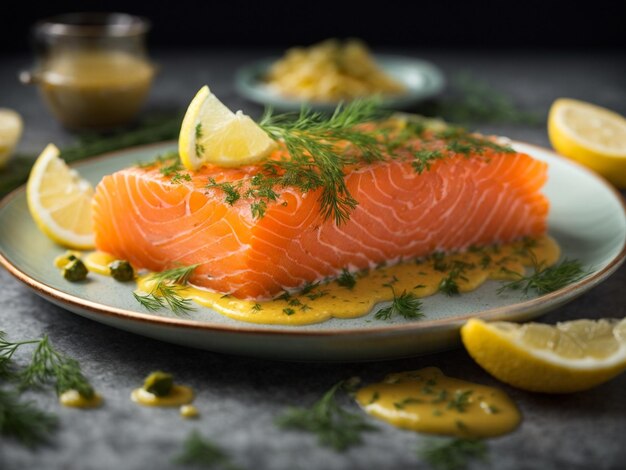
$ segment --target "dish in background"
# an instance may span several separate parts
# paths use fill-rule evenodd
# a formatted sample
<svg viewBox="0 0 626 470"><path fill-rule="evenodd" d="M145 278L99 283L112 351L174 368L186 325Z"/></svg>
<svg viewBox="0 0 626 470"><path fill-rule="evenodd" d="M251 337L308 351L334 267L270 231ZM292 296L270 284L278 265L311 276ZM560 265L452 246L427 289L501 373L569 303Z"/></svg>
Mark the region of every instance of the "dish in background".
<svg viewBox="0 0 626 470"><path fill-rule="evenodd" d="M437 95L443 90L445 83L444 75L436 66L429 62L409 57L379 54L374 54L374 58L381 70L404 86L405 92L398 94L381 96L381 106L390 109L406 109L426 99ZM253 102L282 111L299 111L304 103L315 110L332 112L341 100L327 101L323 102L306 100L284 96L266 82L265 77L272 66L280 58L268 58L253 63L238 70L236 74L235 86L239 94Z"/></svg>
<svg viewBox="0 0 626 470"><path fill-rule="evenodd" d="M18 189L4 200L0 208L0 263L12 274L44 298L79 315L128 331L173 343L227 353L287 360L313 360L334 361L383 359L429 353L459 345L459 328L470 317L492 320L522 321L534 318L572 300L604 280L618 268L626 256L626 208L620 195L604 180L585 168L540 147L514 142L513 147L549 164L549 179L544 191L552 206L548 221L551 235L557 239L566 258L577 259L592 271L591 275L558 291L539 297L523 298L516 292L503 296L497 294L500 283L490 281L476 291L454 298L438 295L423 299L425 318L417 321L397 320L389 323L373 320L373 313L354 320L331 320L323 323L297 327L245 324L225 317L207 308L200 308L183 319L167 313L160 314L145 312L132 296L135 285L123 285L108 277L98 277L97 282L67 283L53 264L54 258L64 252L38 230L28 212L24 188ZM176 144L164 143L121 151L80 163L76 169L94 185L105 175L126 167L129 161L145 161L174 148Z"/></svg>
<svg viewBox="0 0 626 470"><path fill-rule="evenodd" d="M56 118L66 127L72 129L89 129L106 130L127 124L137 115L146 98L156 69L148 60L145 50L145 36L150 26L147 20L139 17L117 13L73 13L52 17L38 22L33 30L38 53L35 69L31 72L25 71L20 74L20 80L27 84L37 84L46 103Z"/></svg>

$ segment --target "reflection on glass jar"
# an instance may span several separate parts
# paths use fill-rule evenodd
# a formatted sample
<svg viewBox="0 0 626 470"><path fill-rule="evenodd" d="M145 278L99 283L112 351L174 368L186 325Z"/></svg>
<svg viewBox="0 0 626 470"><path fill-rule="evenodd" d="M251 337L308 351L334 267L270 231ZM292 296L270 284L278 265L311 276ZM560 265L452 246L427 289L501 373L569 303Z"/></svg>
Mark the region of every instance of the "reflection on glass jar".
<svg viewBox="0 0 626 470"><path fill-rule="evenodd" d="M145 47L145 36L150 24L142 18L124 14L76 13L57 16L37 23L34 28L34 34L38 57L35 72L21 74L22 81L38 84L43 97L53 113L66 127L73 129L110 129L127 123L135 117L144 102L152 82L155 69L146 56Z"/></svg>

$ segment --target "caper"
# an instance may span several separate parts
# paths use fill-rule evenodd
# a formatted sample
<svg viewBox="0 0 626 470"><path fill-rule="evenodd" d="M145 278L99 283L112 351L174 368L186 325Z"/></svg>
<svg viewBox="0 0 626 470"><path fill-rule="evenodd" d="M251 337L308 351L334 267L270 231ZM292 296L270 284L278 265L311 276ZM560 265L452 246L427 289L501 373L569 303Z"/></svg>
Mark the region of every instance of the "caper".
<svg viewBox="0 0 626 470"><path fill-rule="evenodd" d="M153 394L153 395L161 397L169 395L172 389L173 385L173 378L172 374L167 373L160 371L153 372L145 379L143 387L146 391Z"/></svg>
<svg viewBox="0 0 626 470"><path fill-rule="evenodd" d="M63 270L63 277L67 280L71 282L76 282L81 281L86 279L88 271L84 264L80 259L74 258L66 264Z"/></svg>
<svg viewBox="0 0 626 470"><path fill-rule="evenodd" d="M108 264L109 271L112 277L116 280L120 282L127 282L133 280L135 275L134 270L130 263L124 260L116 260Z"/></svg>

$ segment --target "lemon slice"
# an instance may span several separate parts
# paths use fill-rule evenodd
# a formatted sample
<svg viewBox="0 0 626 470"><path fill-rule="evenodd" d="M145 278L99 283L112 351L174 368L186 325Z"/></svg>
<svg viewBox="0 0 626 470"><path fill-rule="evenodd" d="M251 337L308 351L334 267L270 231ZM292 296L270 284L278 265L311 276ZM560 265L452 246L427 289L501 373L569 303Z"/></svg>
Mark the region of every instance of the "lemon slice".
<svg viewBox="0 0 626 470"><path fill-rule="evenodd" d="M13 152L14 149L21 136L23 128L23 123L19 114L11 109L4 108L0 108L0 168L4 167Z"/></svg>
<svg viewBox="0 0 626 470"><path fill-rule="evenodd" d="M548 121L548 132L552 145L558 153L575 160L598 172L617 186L626 187L626 119L618 114L607 109L588 103L571 99L558 99L553 104L550 111Z"/></svg>
<svg viewBox="0 0 626 470"><path fill-rule="evenodd" d="M199 91L189 105L181 126L179 141L179 152L182 163L188 170L195 170L207 163L231 167L255 163L266 158L275 147L275 143L251 118L240 111L234 113L223 104L210 91L208 87L204 86Z"/></svg>
<svg viewBox="0 0 626 470"><path fill-rule="evenodd" d="M47 236L60 245L76 249L88 249L93 248L93 239L91 209L91 201L94 190L88 182L80 178L77 172L71 169L59 157L59 149L50 143L38 157L31 171L27 184L27 201L30 212L37 225Z"/></svg>
<svg viewBox="0 0 626 470"><path fill-rule="evenodd" d="M471 319L461 329L462 340L467 350L477 363L498 379L524 390L549 393L563 393L585 390L607 381L626 369L626 319L577 320L549 325L537 323L520 324L507 322L486 323L477 319Z"/></svg>

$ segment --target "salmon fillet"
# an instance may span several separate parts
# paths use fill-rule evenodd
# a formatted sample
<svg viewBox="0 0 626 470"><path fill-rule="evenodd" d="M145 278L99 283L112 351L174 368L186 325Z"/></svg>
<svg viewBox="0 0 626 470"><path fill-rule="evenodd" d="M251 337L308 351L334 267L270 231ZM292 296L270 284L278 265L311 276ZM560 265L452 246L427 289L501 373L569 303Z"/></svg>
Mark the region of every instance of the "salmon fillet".
<svg viewBox="0 0 626 470"><path fill-rule="evenodd" d="M179 265L199 264L190 280L192 284L243 298L270 298L284 290L338 275L342 269L356 270L372 267L382 262L395 263L404 258L421 257L437 251L463 250L473 245L487 245L545 233L549 203L540 191L547 179L547 165L521 153L499 151L487 148L478 155L448 153L420 173L407 161L400 159L361 164L345 174L347 188L358 203L347 222L340 225L320 215L319 190L304 193L295 187L281 188L278 200L269 203L263 217L255 218L251 212L249 199L242 197L231 205L220 187L206 188L211 177L217 182L234 182L251 178L260 171L258 166L229 169L209 165L174 182L160 171L158 165L148 168L132 167L104 177L96 189L93 204L95 242L98 249L131 262L135 267L159 271Z"/></svg>

